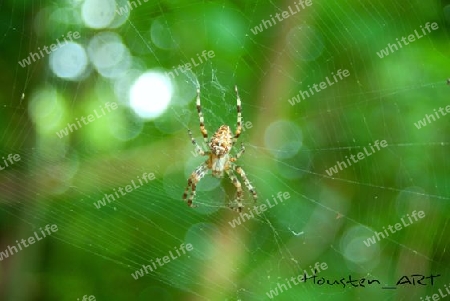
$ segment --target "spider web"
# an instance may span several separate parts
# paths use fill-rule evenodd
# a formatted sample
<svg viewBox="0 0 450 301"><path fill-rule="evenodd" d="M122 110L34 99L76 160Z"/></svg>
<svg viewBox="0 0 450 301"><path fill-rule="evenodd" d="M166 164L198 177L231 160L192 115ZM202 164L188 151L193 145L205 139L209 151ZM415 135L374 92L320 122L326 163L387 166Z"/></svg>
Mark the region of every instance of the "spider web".
<svg viewBox="0 0 450 301"><path fill-rule="evenodd" d="M273 298L279 300L409 300L429 295L448 282L448 222L450 191L448 153L448 119L438 120L419 130L413 124L435 109L448 105L447 71L439 66L448 66L447 3L412 1L407 7L400 3L365 1L313 1L313 5L254 36L251 29L293 4L270 1L232 2L177 1L143 2L121 24L107 30L120 36L133 58L126 68L124 78L100 76L93 68L84 80L70 81L61 80L50 71L47 57L23 69L15 63L36 48L53 43L57 34L80 30L82 46L101 33L81 26L79 15L83 1L58 3L41 1L30 3L14 0L0 4L2 14L0 42L8 59L2 97L2 155L20 153L22 161L0 174L4 229L3 247L49 223L59 225L47 254L38 244L9 258L39 266L38 254L46 259L49 287L40 297L46 300L74 299L90 292L100 300L148 300L149 295L168 300L268 300L267 292L310 269L317 262L326 262L329 268L319 274L331 280L349 276L379 279L384 286L394 285L402 274L443 274L435 287L389 290L379 287L361 288L299 284ZM227 177L221 180L207 176L198 184L194 210L180 200L189 175L205 159L195 156L186 129L191 128L198 142L202 144L195 104L196 88L200 88L205 121L210 137L221 124L236 128L236 84L242 101L243 121L252 123L240 136L247 150L238 162L258 192L261 205L279 192L289 192L291 198L234 228L228 223L240 216L226 206L235 196L235 189ZM216 56L174 78L175 95L165 113L148 123L135 115L128 105L127 89L136 75L149 69L171 71L173 66L189 61L204 50L213 50ZM37 110L49 124L60 101L65 104L68 123L108 100L121 104L118 111L63 138L43 134L34 118ZM375 53L399 37L408 35L427 22L438 22L439 30L381 59ZM367 248L362 241L415 210L424 210L426 218ZM162 257L181 244L191 243L195 250L136 280L129 275L157 257ZM340 69L348 69L351 76L292 106L287 100ZM376 141L385 139L389 146L330 177L325 170ZM92 204L145 173L154 173L156 179L98 210ZM38 300L11 288L6 298L13 300ZM32 107L37 94L52 100L43 108ZM252 209L251 195L245 190L245 209ZM119 284L133 290L120 291L113 285ZM80 270L69 271L76 261ZM70 279L76 282L76 290L71 290ZM61 20L66 12L69 26ZM50 28L64 23L63 29ZM31 272L22 268L21 275Z"/></svg>

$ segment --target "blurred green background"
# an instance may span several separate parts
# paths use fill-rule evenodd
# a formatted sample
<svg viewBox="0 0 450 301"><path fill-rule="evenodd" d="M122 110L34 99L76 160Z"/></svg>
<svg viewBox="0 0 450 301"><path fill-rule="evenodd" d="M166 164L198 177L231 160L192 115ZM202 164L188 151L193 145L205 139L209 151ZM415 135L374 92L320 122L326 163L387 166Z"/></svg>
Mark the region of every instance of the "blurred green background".
<svg viewBox="0 0 450 301"><path fill-rule="evenodd" d="M444 116L419 129L413 124L448 104L450 1L315 1L303 8L295 1L141 1L99 0L53 1L3 0L0 4L0 97L1 157L19 153L21 159L0 171L0 253L48 224L56 224L59 231L0 261L0 300L82 300L84 295L100 300L270 300L269 292L322 262L329 267L317 275L328 279L355 278L378 279L382 284L363 287L306 283L295 285L271 298L279 300L419 300L445 289L450 282L448 262L450 198L448 116ZM210 138L220 125L229 125L234 132L236 124L236 84L239 89L245 128L239 139L247 148L238 162L258 192L260 205L281 192L289 192L290 198L234 228L231 222L244 216L227 208L237 193L228 177L221 180L208 175L199 183L194 201L198 208L190 208L181 200L189 175L206 159L195 155L186 130L191 129L202 146L195 103L196 89L200 88L203 113ZM325 170L378 140L387 140L388 146L330 177ZM363 241L415 211L423 210L427 216L369 247ZM174 251L182 244L192 244L195 249L136 280L131 274ZM376 53L429 23L437 22L439 28L382 58ZM288 101L341 70L347 69L351 75L293 105ZM146 174L153 173L156 178L102 206L98 202ZM432 285L403 285L390 290L403 275L439 275ZM245 213L253 211L251 195L245 188ZM179 72L178 65L194 64L188 72ZM295 11L279 22L276 13ZM264 26L268 27L256 34L255 26ZM211 50L215 56L201 56ZM116 102L117 109L106 109Z"/></svg>

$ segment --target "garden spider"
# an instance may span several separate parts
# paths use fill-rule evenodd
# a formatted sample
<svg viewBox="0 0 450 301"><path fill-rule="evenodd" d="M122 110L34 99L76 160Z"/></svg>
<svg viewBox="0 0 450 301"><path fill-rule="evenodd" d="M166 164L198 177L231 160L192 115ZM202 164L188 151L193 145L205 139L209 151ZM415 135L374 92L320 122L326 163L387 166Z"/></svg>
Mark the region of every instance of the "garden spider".
<svg viewBox="0 0 450 301"><path fill-rule="evenodd" d="M208 135L204 123L204 119L200 102L200 89L197 89L197 96L196 103L200 124L200 130L203 136L205 143L209 146L209 151L205 151L201 148L193 137L189 128L188 133L197 153L202 156L208 156L207 160L195 169L195 170L188 179L188 183L183 195L183 200L186 200L190 186L192 191L187 201L188 207L197 207L192 203L195 196L197 184L207 173L211 169L213 177L222 178L225 172L236 188L237 192L235 200L230 204L230 208L236 210L233 204L236 203L238 212L241 212L243 207L242 201L243 197L243 193L240 181L237 178L234 173L235 170L242 178L247 189L252 193L255 203L257 199L257 194L247 177L243 169L235 164L234 162L239 159L246 149L241 142L241 148L235 158L229 155L230 151L240 135L241 131L241 103L238 92L237 86L235 86L237 98L237 126L234 137L233 137L229 126L225 125L220 126L208 144Z"/></svg>

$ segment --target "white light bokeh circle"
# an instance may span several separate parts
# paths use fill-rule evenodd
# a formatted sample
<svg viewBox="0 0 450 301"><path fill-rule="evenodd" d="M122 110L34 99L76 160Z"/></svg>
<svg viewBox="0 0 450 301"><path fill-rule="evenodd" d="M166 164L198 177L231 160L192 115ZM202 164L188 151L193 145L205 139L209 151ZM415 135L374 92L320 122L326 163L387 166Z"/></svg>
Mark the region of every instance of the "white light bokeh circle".
<svg viewBox="0 0 450 301"><path fill-rule="evenodd" d="M343 255L346 260L347 266L352 270L360 272L374 269L379 264L380 250L380 242L368 246L363 242L372 237L374 234L373 230L362 226L354 226L354 227L347 229L340 239L340 248Z"/></svg>
<svg viewBox="0 0 450 301"><path fill-rule="evenodd" d="M146 119L153 119L161 115L167 108L172 97L173 89L171 82L167 77L161 73L151 71L153 72L147 72L141 75L133 84L130 90L130 106L139 117Z"/></svg>
<svg viewBox="0 0 450 301"><path fill-rule="evenodd" d="M88 54L94 66L100 74L106 77L117 77L121 75L130 68L132 60L128 49L118 34L111 32L103 32L98 34L90 40L87 50L88 50Z"/></svg>
<svg viewBox="0 0 450 301"><path fill-rule="evenodd" d="M68 79L79 79L80 76L84 74L88 65L88 58L84 47L79 44L71 42L64 45L56 50L50 54L49 62L52 72L57 76L61 78Z"/></svg>
<svg viewBox="0 0 450 301"><path fill-rule="evenodd" d="M153 43L158 47L162 49L166 49L167 50L176 48L176 43L173 38L171 30L166 19L161 16L153 21L150 32L151 38Z"/></svg>
<svg viewBox="0 0 450 301"><path fill-rule="evenodd" d="M128 19L130 15L130 11L128 3L128 0L116 0L116 13L114 14L114 18L111 22L108 27L111 28L117 28L123 25ZM142 0L140 1L144 1L146 0Z"/></svg>
<svg viewBox="0 0 450 301"><path fill-rule="evenodd" d="M286 120L279 120L271 123L266 129L264 136L264 141L265 145L274 156L278 158L289 158L295 156L302 146L303 142L303 137L302 130L294 123L290 121Z"/></svg>
<svg viewBox="0 0 450 301"><path fill-rule="evenodd" d="M82 6L81 11L81 15L84 22L89 28L99 29L108 27L113 20L116 12L115 13L116 4L114 0L85 0Z"/></svg>

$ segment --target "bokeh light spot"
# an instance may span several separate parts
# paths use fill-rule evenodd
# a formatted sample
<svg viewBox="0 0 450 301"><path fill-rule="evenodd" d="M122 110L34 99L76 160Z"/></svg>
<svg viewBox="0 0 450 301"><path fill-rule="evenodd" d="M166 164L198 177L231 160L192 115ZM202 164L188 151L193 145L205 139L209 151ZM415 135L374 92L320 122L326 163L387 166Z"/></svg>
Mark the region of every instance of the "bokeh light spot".
<svg viewBox="0 0 450 301"><path fill-rule="evenodd" d="M316 30L312 27L308 25L303 25L291 29L287 36L288 48L289 51L294 57L303 61L312 61L316 59L323 53L324 49L324 45L322 35Z"/></svg>
<svg viewBox="0 0 450 301"><path fill-rule="evenodd" d="M57 49L50 54L50 67L54 74L58 77L71 80L74 79L78 79L85 72L88 65L88 60L86 52L83 46L79 44L75 43L68 43Z"/></svg>
<svg viewBox="0 0 450 301"><path fill-rule="evenodd" d="M135 81L130 90L130 106L139 117L146 119L153 119L161 115L167 108L170 102L173 90L170 80L164 75L158 72L148 72L143 74Z"/></svg>
<svg viewBox="0 0 450 301"><path fill-rule="evenodd" d="M114 0L85 0L82 6L81 13L82 11L82 18L86 26L97 29L105 28L113 21L115 13L115 5L116 5Z"/></svg>
<svg viewBox="0 0 450 301"><path fill-rule="evenodd" d="M294 123L289 121L284 120L280 120L270 124L266 129L264 139L265 145L274 156L278 158L289 158L293 156L298 152L302 145L303 136L300 128Z"/></svg>

